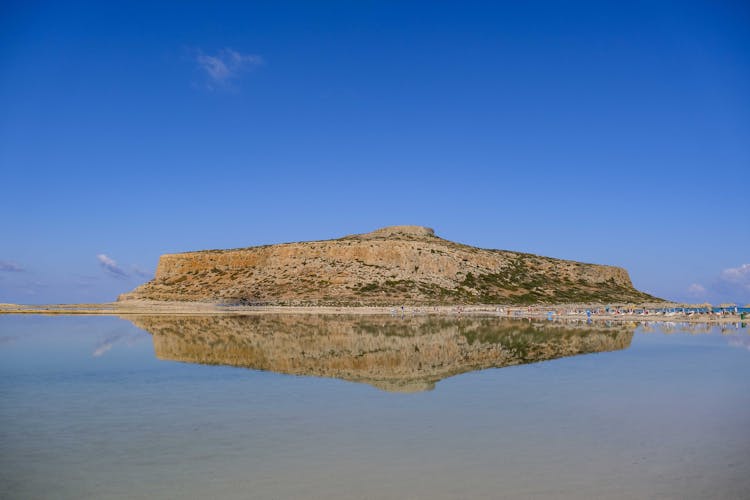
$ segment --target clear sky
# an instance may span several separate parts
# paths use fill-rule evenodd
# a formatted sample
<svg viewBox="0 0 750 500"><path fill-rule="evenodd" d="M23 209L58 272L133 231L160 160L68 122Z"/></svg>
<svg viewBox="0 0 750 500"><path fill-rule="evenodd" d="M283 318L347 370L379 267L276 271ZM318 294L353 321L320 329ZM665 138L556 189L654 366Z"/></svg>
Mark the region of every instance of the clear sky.
<svg viewBox="0 0 750 500"><path fill-rule="evenodd" d="M742 1L390 2L41 2L4 1L0 13L0 302L38 303L111 300L152 276L160 253L337 237L395 224L427 225L446 238L482 247L508 249L627 268L637 288L673 300L750 303L750 4Z"/></svg>

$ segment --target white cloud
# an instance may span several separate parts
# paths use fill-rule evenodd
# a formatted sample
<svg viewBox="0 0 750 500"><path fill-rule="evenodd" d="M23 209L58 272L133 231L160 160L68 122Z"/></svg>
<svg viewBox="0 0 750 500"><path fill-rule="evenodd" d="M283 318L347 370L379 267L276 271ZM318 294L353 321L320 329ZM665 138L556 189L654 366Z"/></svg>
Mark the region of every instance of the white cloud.
<svg viewBox="0 0 750 500"><path fill-rule="evenodd" d="M745 263L737 267L727 268L719 272L717 276L705 286L695 283L689 286L686 291L688 296L704 300L708 300L714 303L723 303L727 302L746 303L750 302L750 264Z"/></svg>
<svg viewBox="0 0 750 500"><path fill-rule="evenodd" d="M750 264L745 263L738 267L724 269L721 273L720 280L728 284L736 286L747 291L750 291Z"/></svg>
<svg viewBox="0 0 750 500"><path fill-rule="evenodd" d="M105 254L98 254L96 257L103 269L111 275L115 277L122 278L128 277L128 274L120 267L118 265L115 260L109 257Z"/></svg>
<svg viewBox="0 0 750 500"><path fill-rule="evenodd" d="M14 262L0 260L0 271L5 272L22 272L26 270L18 264Z"/></svg>
<svg viewBox="0 0 750 500"><path fill-rule="evenodd" d="M243 54L230 48L224 48L214 55L207 55L198 49L195 59L199 69L205 73L208 78L207 88L211 89L227 86L231 81L235 79L243 72L263 64L263 57L253 54Z"/></svg>
<svg viewBox="0 0 750 500"><path fill-rule="evenodd" d="M215 81L222 82L228 78L232 74L224 61L217 57L200 54L199 53L196 59L199 65L199 67L207 73L209 77Z"/></svg>

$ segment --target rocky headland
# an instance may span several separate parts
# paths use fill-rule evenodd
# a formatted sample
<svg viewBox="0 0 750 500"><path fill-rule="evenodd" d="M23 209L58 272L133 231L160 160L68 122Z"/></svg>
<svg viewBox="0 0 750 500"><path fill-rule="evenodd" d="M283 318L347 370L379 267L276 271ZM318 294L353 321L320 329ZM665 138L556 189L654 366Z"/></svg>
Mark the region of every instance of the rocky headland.
<svg viewBox="0 0 750 500"><path fill-rule="evenodd" d="M431 228L417 226L391 226L370 233L346 236L335 240L290 243L226 250L211 250L161 255L154 279L119 297L118 301L196 302L247 305L315 306L355 306L497 304L633 303L656 302L661 300L635 289L626 270L619 267L584 263L504 250L481 249L439 238Z"/></svg>

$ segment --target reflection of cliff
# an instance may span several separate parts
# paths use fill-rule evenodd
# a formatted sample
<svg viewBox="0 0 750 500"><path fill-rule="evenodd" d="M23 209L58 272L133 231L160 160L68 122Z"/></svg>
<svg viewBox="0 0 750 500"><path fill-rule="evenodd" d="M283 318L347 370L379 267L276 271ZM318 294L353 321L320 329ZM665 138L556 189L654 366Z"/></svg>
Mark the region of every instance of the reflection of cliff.
<svg viewBox="0 0 750 500"><path fill-rule="evenodd" d="M220 364L299 375L330 377L371 384L381 389L406 392L432 389L437 381L463 372L535 362L580 354L624 349L630 345L634 328L620 327L567 327L560 324L532 323L494 318L474 318L398 317L376 316L369 317L281 315L247 316L143 316L128 317L134 324L152 334L156 355L160 359L206 364Z"/></svg>

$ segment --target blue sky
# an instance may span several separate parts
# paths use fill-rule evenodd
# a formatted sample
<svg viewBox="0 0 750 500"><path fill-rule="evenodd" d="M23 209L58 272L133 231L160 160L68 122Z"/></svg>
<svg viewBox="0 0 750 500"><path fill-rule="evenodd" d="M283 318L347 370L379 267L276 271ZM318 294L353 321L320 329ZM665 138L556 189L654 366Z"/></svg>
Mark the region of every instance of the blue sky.
<svg viewBox="0 0 750 500"><path fill-rule="evenodd" d="M289 2L91 2L10 2L0 10L0 302L38 303L112 300L150 277L161 253L336 237L394 224L426 224L446 238L482 247L509 249L628 268L636 287L671 300L750 302L750 29L750 8L746 2Z"/></svg>

